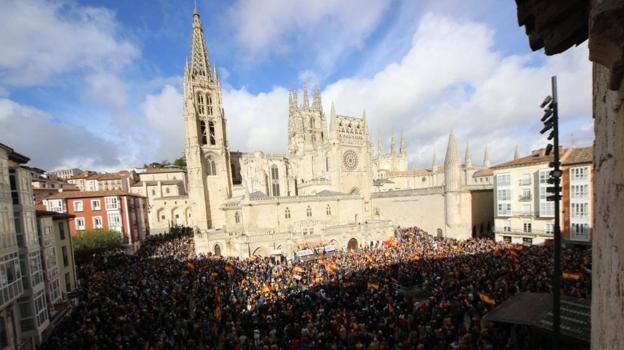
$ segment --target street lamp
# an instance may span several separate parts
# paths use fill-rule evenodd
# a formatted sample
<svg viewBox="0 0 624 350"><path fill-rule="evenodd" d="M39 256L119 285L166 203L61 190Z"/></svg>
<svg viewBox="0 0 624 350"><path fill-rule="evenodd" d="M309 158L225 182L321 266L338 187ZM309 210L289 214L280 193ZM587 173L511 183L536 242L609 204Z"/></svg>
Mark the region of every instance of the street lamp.
<svg viewBox="0 0 624 350"><path fill-rule="evenodd" d="M553 302L553 349L558 350L560 339L560 299L561 269L560 265L561 255L560 205L561 197L561 179L562 175L560 158L559 137L559 125L557 87L557 81L556 76L551 76L552 96L547 96L541 104L539 108L544 108L544 114L541 119L545 126L540 130L541 135L551 130L547 140L552 142L547 144L545 155L548 156L554 151L554 160L548 164L551 169L547 180L548 186L546 189L547 195L546 200L554 202L554 213L555 217L554 230L554 270L552 278Z"/></svg>

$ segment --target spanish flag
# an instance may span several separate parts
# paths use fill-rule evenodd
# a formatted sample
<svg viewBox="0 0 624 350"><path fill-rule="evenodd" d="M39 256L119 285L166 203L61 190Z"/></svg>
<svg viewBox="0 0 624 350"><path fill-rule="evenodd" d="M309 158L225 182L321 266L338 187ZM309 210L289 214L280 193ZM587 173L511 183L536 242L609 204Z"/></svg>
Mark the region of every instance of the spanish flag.
<svg viewBox="0 0 624 350"><path fill-rule="evenodd" d="M299 266L295 266L293 269L294 272L299 273L304 273L305 271L305 269L303 267Z"/></svg>
<svg viewBox="0 0 624 350"><path fill-rule="evenodd" d="M479 296L481 301L486 305L490 307L495 307L496 303L496 301L494 297L488 294L483 292L479 292Z"/></svg>
<svg viewBox="0 0 624 350"><path fill-rule="evenodd" d="M262 292L266 294L267 293L273 292L272 291L272 289L270 285L267 284L263 287Z"/></svg>
<svg viewBox="0 0 624 350"><path fill-rule="evenodd" d="M581 274L576 272L564 271L562 276L565 281L574 282L580 280L581 276Z"/></svg>
<svg viewBox="0 0 624 350"><path fill-rule="evenodd" d="M376 282L368 282L367 286L369 290L378 290L379 288L379 284Z"/></svg>
<svg viewBox="0 0 624 350"><path fill-rule="evenodd" d="M186 269L189 270L195 269L194 268L194 266L192 262L190 260L186 265Z"/></svg>

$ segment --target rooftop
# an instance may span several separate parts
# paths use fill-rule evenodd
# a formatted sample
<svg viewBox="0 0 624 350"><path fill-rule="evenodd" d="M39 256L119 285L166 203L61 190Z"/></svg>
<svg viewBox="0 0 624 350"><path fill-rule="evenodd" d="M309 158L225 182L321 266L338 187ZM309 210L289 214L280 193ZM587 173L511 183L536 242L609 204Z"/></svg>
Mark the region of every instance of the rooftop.
<svg viewBox="0 0 624 350"><path fill-rule="evenodd" d="M566 165L585 163L589 163L593 162L593 147L582 147L580 148L574 148L569 150L566 155L562 162L565 166Z"/></svg>
<svg viewBox="0 0 624 350"><path fill-rule="evenodd" d="M109 190L107 191L76 191L60 192L46 198L47 199L59 199L82 198L103 197L108 196L128 196L139 197L144 198L144 196L123 191L119 190Z"/></svg>

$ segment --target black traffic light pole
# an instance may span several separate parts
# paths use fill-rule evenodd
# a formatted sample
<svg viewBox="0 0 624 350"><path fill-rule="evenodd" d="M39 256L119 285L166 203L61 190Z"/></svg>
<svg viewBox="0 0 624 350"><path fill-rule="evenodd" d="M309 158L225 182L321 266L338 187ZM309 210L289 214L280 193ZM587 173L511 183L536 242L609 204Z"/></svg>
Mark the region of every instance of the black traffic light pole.
<svg viewBox="0 0 624 350"><path fill-rule="evenodd" d="M541 106L543 109L546 105L545 113L541 120L545 124L544 128L539 132L543 134L549 130L552 130L547 139L554 142L547 145L546 152L547 157L554 149L554 160L548 164L553 169L547 182L553 186L547 188L547 192L551 194L547 196L547 201L554 201L554 214L555 218L554 229L554 269L552 279L553 301L553 349L558 350L560 346L560 296L561 276L562 276L560 263L561 255L561 236L560 221L561 179L562 173L560 160L558 114L557 79L554 75L551 79L552 89L552 96L547 96Z"/></svg>

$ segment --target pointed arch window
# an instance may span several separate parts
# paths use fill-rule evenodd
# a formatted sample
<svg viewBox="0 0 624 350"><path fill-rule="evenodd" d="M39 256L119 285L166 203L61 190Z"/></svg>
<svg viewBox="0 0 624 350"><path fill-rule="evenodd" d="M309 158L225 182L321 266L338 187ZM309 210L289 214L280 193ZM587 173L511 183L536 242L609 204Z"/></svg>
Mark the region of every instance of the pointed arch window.
<svg viewBox="0 0 624 350"><path fill-rule="evenodd" d="M326 172L330 171L329 170L329 153L326 153L325 158Z"/></svg>
<svg viewBox="0 0 624 350"><path fill-rule="evenodd" d="M214 160L210 157L208 157L207 162L207 175L212 176L216 175L216 165Z"/></svg>
<svg viewBox="0 0 624 350"><path fill-rule="evenodd" d="M326 208L326 215L330 216L331 214L331 206L328 204Z"/></svg>
<svg viewBox="0 0 624 350"><path fill-rule="evenodd" d="M237 211L236 210L234 217L235 215L235 221L236 223L240 223L240 213Z"/></svg>
<svg viewBox="0 0 624 350"><path fill-rule="evenodd" d="M209 115L213 115L213 104L212 97L209 93L207 96L206 94L207 108L207 114Z"/></svg>
<svg viewBox="0 0 624 350"><path fill-rule="evenodd" d="M285 209L285 213L284 215L286 219L290 219L291 217L290 209L287 206Z"/></svg>
<svg viewBox="0 0 624 350"><path fill-rule="evenodd" d="M216 145L215 126L213 121L209 121L208 124L209 133L210 139L210 144L212 145Z"/></svg>
<svg viewBox="0 0 624 350"><path fill-rule="evenodd" d="M199 114L202 115L204 114L205 110L205 105L204 96L202 93L198 93L197 96L197 109Z"/></svg>
<svg viewBox="0 0 624 350"><path fill-rule="evenodd" d="M308 217L312 217L312 210L310 206L307 206L306 212L307 216Z"/></svg>
<svg viewBox="0 0 624 350"><path fill-rule="evenodd" d="M279 170L277 166L278 165L272 165L271 168L271 178L272 194L277 197L280 196L279 177Z"/></svg>
<svg viewBox="0 0 624 350"><path fill-rule="evenodd" d="M309 120L310 128L314 128L314 120L312 116Z"/></svg>
<svg viewBox="0 0 624 350"><path fill-rule="evenodd" d="M205 121L200 121L200 130L201 144L206 146L207 142L206 125Z"/></svg>

